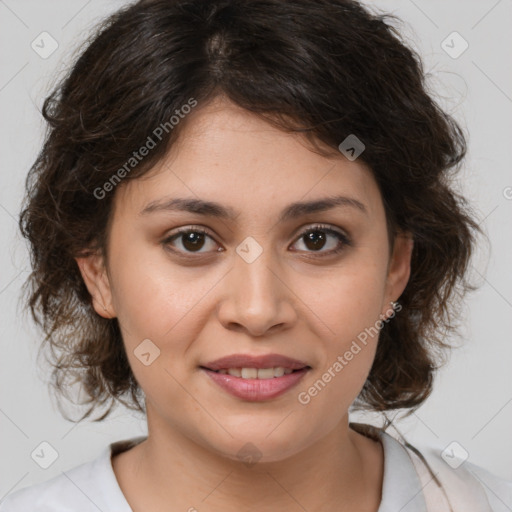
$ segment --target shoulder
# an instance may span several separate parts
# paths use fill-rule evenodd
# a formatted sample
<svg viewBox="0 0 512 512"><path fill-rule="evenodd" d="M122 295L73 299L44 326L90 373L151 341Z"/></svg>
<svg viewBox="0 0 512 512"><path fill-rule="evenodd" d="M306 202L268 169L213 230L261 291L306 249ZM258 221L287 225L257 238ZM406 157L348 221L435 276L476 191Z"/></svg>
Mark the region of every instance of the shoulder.
<svg viewBox="0 0 512 512"><path fill-rule="evenodd" d="M398 430L391 435L386 429L371 425L351 423L351 428L375 440L380 439L384 449L384 472L382 500L379 512L385 512L397 510L416 512L451 512L455 511L474 512L512 512L512 481L506 480L470 461L466 450L456 442L450 443L448 447L434 444L414 446L405 439Z"/></svg>
<svg viewBox="0 0 512 512"><path fill-rule="evenodd" d="M460 510L480 512L509 512L512 508L512 481L501 478L482 467L466 459L467 453L462 450L459 454L457 449L458 443L444 447L433 445L417 447L405 442L403 444L409 454L424 488L425 501L427 502L428 510L435 510L439 503L446 502L455 510Z"/></svg>
<svg viewBox="0 0 512 512"><path fill-rule="evenodd" d="M86 494L81 491L82 484L95 481L93 468L97 465L97 461L92 461L80 465L62 473L44 482L30 486L9 494L0 504L0 512L20 512L30 510L36 512L61 512L73 510L80 510L85 512L98 510L88 498Z"/></svg>
<svg viewBox="0 0 512 512"><path fill-rule="evenodd" d="M129 507L120 489L113 471L111 460L112 454L124 450L145 438L140 437L133 439L118 441L107 446L102 451L95 459L77 466L41 483L24 488L10 494L0 502L0 512L69 512L73 511L88 512L98 512L98 510L111 510L117 512L132 512Z"/></svg>

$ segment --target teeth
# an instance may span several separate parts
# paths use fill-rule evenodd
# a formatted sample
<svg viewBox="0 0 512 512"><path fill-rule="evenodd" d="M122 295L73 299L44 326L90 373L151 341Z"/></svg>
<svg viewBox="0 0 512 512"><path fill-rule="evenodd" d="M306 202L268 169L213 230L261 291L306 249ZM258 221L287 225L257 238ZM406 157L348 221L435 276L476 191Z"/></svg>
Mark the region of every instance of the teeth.
<svg viewBox="0 0 512 512"><path fill-rule="evenodd" d="M276 367L272 368L263 368L259 369L253 368L234 368L217 370L219 374L228 374L232 376L239 377L246 379L270 379L275 377L279 377L290 374L293 370L289 368L280 367Z"/></svg>
<svg viewBox="0 0 512 512"><path fill-rule="evenodd" d="M258 378L258 370L255 368L242 368L241 371L241 377L245 379L254 379Z"/></svg>

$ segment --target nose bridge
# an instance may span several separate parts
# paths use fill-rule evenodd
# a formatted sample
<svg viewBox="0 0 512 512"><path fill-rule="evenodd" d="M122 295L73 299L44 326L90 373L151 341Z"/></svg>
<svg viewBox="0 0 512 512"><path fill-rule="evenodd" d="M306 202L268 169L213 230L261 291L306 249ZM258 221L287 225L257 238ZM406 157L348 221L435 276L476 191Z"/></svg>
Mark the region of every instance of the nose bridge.
<svg viewBox="0 0 512 512"><path fill-rule="evenodd" d="M245 297L245 306L261 308L263 303L268 304L276 300L276 278L274 272L269 269L276 267L271 247L268 244L265 246L252 237L247 237L236 249L236 253L234 267L234 278L238 280L238 284L237 288L241 297Z"/></svg>
<svg viewBox="0 0 512 512"><path fill-rule="evenodd" d="M254 334L261 334L273 326L290 321L293 309L291 304L287 304L285 288L279 277L279 266L274 257L274 252L270 247L258 242L253 237L248 237L237 247L232 270L228 275L227 292L224 305L221 309L221 319L225 324L232 323L241 325Z"/></svg>

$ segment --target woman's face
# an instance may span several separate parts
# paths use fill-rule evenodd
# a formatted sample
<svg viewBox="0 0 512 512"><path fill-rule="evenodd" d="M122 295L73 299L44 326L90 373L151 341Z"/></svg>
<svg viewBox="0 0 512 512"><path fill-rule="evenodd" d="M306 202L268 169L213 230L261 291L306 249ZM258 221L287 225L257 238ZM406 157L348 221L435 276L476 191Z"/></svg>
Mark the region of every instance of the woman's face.
<svg viewBox="0 0 512 512"><path fill-rule="evenodd" d="M235 459L243 446L255 445L262 462L282 459L314 444L346 419L347 411L364 384L374 358L379 320L391 314L389 302L398 299L408 280L411 243L399 237L390 260L385 214L377 183L362 162L345 159L344 155L329 159L312 152L297 135L288 135L229 103L217 101L194 113L167 158L142 178L125 183L117 189L109 239L108 276L101 273L100 259L78 260L98 314L118 318L131 368L145 393L149 424L187 437L214 452ZM235 354L257 356L276 354L297 360L308 369L267 380L241 382L243 378L206 371L212 361ZM231 216L216 215L214 209L205 207L196 212L181 209L177 199L216 203ZM289 207L295 203L307 204L343 196L334 207ZM174 236L183 228L190 228L191 234ZM266 361L263 366L280 367L279 362ZM260 377L273 375L263 371Z"/></svg>

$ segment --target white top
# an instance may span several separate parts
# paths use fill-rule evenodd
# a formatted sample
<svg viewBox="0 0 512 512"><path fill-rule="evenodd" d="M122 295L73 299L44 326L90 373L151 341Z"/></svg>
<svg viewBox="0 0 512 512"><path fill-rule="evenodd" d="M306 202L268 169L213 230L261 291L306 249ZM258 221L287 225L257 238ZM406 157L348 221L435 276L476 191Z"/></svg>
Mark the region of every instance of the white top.
<svg viewBox="0 0 512 512"><path fill-rule="evenodd" d="M454 469L444 461L439 448L425 448L419 457L412 446L379 429L378 434L382 443L384 454L384 467L382 497L378 512L512 512L512 482L501 479L482 468L466 461ZM0 512L133 512L119 486L111 462L112 455L124 451L145 440L145 435L115 442L106 447L96 459L82 464L44 482L13 492L0 502ZM426 459L428 466L421 460L421 455ZM436 478L442 484L443 490L436 482Z"/></svg>

